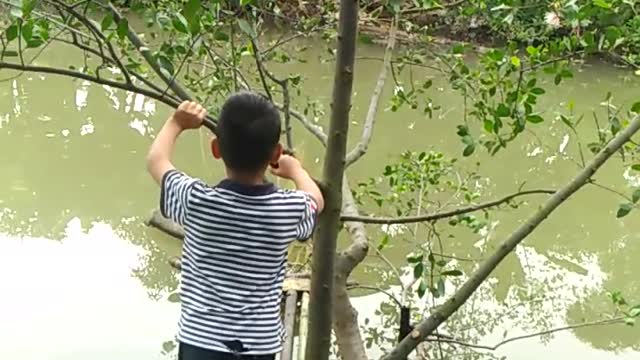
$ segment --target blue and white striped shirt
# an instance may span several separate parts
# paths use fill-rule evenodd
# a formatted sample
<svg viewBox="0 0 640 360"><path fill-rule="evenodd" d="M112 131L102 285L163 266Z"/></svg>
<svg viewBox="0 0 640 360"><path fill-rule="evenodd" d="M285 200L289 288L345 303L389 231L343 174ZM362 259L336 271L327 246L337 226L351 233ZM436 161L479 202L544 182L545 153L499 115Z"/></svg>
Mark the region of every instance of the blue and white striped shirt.
<svg viewBox="0 0 640 360"><path fill-rule="evenodd" d="M249 186L225 179L215 187L172 169L162 179L160 207L163 215L184 227L186 233L182 252L181 297L182 306L178 336L179 341L206 349L225 352L239 351L234 347L241 346L243 354L274 354L280 352L284 331L280 316L280 307L288 246L292 241L309 239L316 223L317 207L311 196L304 192L279 189L272 184Z"/></svg>

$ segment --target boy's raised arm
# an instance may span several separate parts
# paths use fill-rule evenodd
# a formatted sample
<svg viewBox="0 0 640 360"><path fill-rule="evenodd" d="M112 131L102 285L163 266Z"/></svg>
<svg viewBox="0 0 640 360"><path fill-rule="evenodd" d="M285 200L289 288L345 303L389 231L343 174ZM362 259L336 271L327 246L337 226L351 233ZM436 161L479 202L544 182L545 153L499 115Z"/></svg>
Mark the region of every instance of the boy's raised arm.
<svg viewBox="0 0 640 360"><path fill-rule="evenodd" d="M318 207L317 212L321 213L324 207L324 199L320 189L308 173L302 166L298 160L290 155L283 155L279 160L277 168L272 168L272 172L274 175L293 180L297 189L308 193L313 199Z"/></svg>
<svg viewBox="0 0 640 360"><path fill-rule="evenodd" d="M196 129L200 127L208 112L200 105L189 101L184 101L166 122L158 134L151 146L147 158L147 167L148 171L157 183L161 184L162 178L166 172L175 169L171 162L171 158L177 137L186 129Z"/></svg>

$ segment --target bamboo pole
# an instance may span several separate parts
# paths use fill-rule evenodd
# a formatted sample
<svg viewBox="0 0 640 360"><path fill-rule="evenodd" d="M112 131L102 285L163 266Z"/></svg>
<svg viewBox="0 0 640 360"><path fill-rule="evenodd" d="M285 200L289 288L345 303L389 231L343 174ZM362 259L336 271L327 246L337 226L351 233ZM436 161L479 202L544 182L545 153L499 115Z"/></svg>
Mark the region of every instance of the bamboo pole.
<svg viewBox="0 0 640 360"><path fill-rule="evenodd" d="M298 293L298 291L292 289L287 292L285 304L284 324L286 332L286 338L283 346L283 350L280 359L283 360L294 360L294 351L293 347L294 343L295 329Z"/></svg>
<svg viewBox="0 0 640 360"><path fill-rule="evenodd" d="M302 292L301 301L301 306L299 324L299 335L298 360L305 360L306 347L308 331L309 302L309 293L305 292Z"/></svg>

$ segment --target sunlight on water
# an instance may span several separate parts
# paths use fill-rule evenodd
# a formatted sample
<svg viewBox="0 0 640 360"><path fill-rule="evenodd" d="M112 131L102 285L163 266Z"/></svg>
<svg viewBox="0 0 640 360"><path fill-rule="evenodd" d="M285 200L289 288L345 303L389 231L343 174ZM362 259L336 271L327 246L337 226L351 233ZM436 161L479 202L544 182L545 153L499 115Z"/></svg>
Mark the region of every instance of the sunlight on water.
<svg viewBox="0 0 640 360"><path fill-rule="evenodd" d="M84 224L76 217L66 224L63 241L55 241L44 238L18 237L0 234L0 253L4 256L0 266L3 294L0 299L0 359L35 359L61 360L72 359L161 359L161 339L171 340L174 336L179 308L164 299L157 301L150 300L144 287L131 273L138 266L144 251L116 234L110 226L102 223Z"/></svg>

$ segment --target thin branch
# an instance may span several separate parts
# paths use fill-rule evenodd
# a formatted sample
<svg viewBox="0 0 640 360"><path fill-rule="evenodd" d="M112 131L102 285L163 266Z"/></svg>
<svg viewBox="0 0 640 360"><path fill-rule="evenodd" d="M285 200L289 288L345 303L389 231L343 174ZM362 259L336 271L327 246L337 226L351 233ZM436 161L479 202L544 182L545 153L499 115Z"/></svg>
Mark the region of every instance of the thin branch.
<svg viewBox="0 0 640 360"><path fill-rule="evenodd" d="M256 42L254 38L250 36L250 41L252 45L253 54L260 79L262 83L264 89L270 101L273 101L273 97L270 90L269 86L266 81L265 74L265 70L263 66L263 63L260 57L260 53Z"/></svg>
<svg viewBox="0 0 640 360"><path fill-rule="evenodd" d="M308 119L301 113L291 108L289 111L292 117L300 121L301 124L313 135L326 147L328 139L327 135L324 131L320 126L313 123ZM279 109L284 112L285 110L284 105L274 102L274 105Z"/></svg>
<svg viewBox="0 0 640 360"><path fill-rule="evenodd" d="M186 63L187 59L189 58L193 51L193 49L196 43L201 37L201 35L197 35L192 41L179 66L174 72L170 80L170 82L166 87L162 93L163 97L169 91L171 87L170 84L175 82L176 79L178 75L182 70L182 69Z"/></svg>
<svg viewBox="0 0 640 360"><path fill-rule="evenodd" d="M171 88L181 100L192 100L191 96L177 82L173 81L162 72L159 65L155 60L152 53L133 30L129 27L127 34L129 40L140 53L157 75L167 84L171 87ZM108 4L108 8L112 13L115 21L119 23L123 18L117 8L110 2Z"/></svg>
<svg viewBox="0 0 640 360"><path fill-rule="evenodd" d="M624 317L617 317L619 318L607 319L577 324L560 327L534 333L514 337L506 339L492 346L486 345L473 344L453 339L449 339L436 336L434 337L428 337L426 341L452 344L473 348L494 351L500 347L512 342L520 340L552 334L558 332L577 329L587 327L611 325L624 324Z"/></svg>
<svg viewBox="0 0 640 360"><path fill-rule="evenodd" d="M77 12L74 7L66 4L61 0L50 0L55 4L62 7L70 14L87 27L90 32L94 34L97 42L105 44L111 56L123 74L127 83L131 83L131 78L126 67L124 65L120 60L116 51L113 45L95 25L85 16Z"/></svg>
<svg viewBox="0 0 640 360"><path fill-rule="evenodd" d="M390 67L393 53L395 46L398 22L398 16L396 16L390 28L389 36L384 56L382 68L379 74L378 79L371 98L367 115L364 123L360 142L356 145L354 149L347 154L346 159L346 165L347 167L355 162L365 154L371 141L378 107L383 89L386 82L387 74Z"/></svg>
<svg viewBox="0 0 640 360"><path fill-rule="evenodd" d="M588 166L583 169L568 183L545 202L543 206L513 232L478 268L449 299L428 317L420 322L409 335L402 340L384 359L393 360L404 358L421 342L433 333L438 327L455 313L476 291L507 256L562 204L585 185L610 157L614 155L621 147L625 145L640 128L640 115L637 115L624 130L620 132L592 159Z"/></svg>
<svg viewBox="0 0 640 360"><path fill-rule="evenodd" d="M111 57L102 54L97 50L93 48L81 43L58 38L56 41L77 47L82 50L90 53L102 58L102 60L108 63L115 65L114 61ZM144 84L153 90L163 94L164 90L145 77L143 75L129 69L130 74ZM175 95L166 93L162 95L168 97L169 97L177 103L181 101Z"/></svg>
<svg viewBox="0 0 640 360"><path fill-rule="evenodd" d="M232 60L232 72L234 84L234 91L237 92L239 91L239 88L237 76L235 74L237 67L236 49L235 42L235 31L234 26L232 22L230 22L230 44ZM211 55L211 51L208 46L207 50L211 59L214 60Z"/></svg>
<svg viewBox="0 0 640 360"><path fill-rule="evenodd" d="M295 34L284 39L279 40L274 44L265 49L261 52L261 55L264 56L268 54L272 51L279 47L300 37L307 36L308 34L309 33L299 32ZM308 32L310 33L314 31L314 29L312 29Z"/></svg>
<svg viewBox="0 0 640 360"><path fill-rule="evenodd" d="M402 307L403 306L401 302L392 294L385 290L375 286L361 285L357 284L359 285L351 285L346 287L349 289L364 289L377 291L386 295L400 307Z"/></svg>
<svg viewBox="0 0 640 360"><path fill-rule="evenodd" d="M536 190L520 191L516 193L508 195L502 198L479 204L427 215L402 217L381 217L359 216L342 216L341 220L345 222L359 222L371 224L402 224L433 221L473 212L500 205L521 196L539 194L545 194L552 195L557 192L554 190L540 189Z"/></svg>
<svg viewBox="0 0 640 360"><path fill-rule="evenodd" d="M14 64L12 63L0 62L0 69L8 69L27 72L43 73L57 75L85 80L99 84L137 93L159 101L165 104L175 108L180 104L168 96L161 96L161 94L145 89L136 86L132 84L121 83L116 81L105 79L79 72L70 70L39 66Z"/></svg>
<svg viewBox="0 0 640 360"><path fill-rule="evenodd" d="M289 78L279 79L268 70L264 65L264 60L261 54L262 54L256 41L252 38L251 40L254 56L263 85L271 101L273 102L269 89L264 77L266 75L270 80L279 85L282 89L283 102L282 109L285 119L285 123L286 145L288 150L293 150L293 144L291 122L291 113L290 104L291 102L289 90Z"/></svg>

